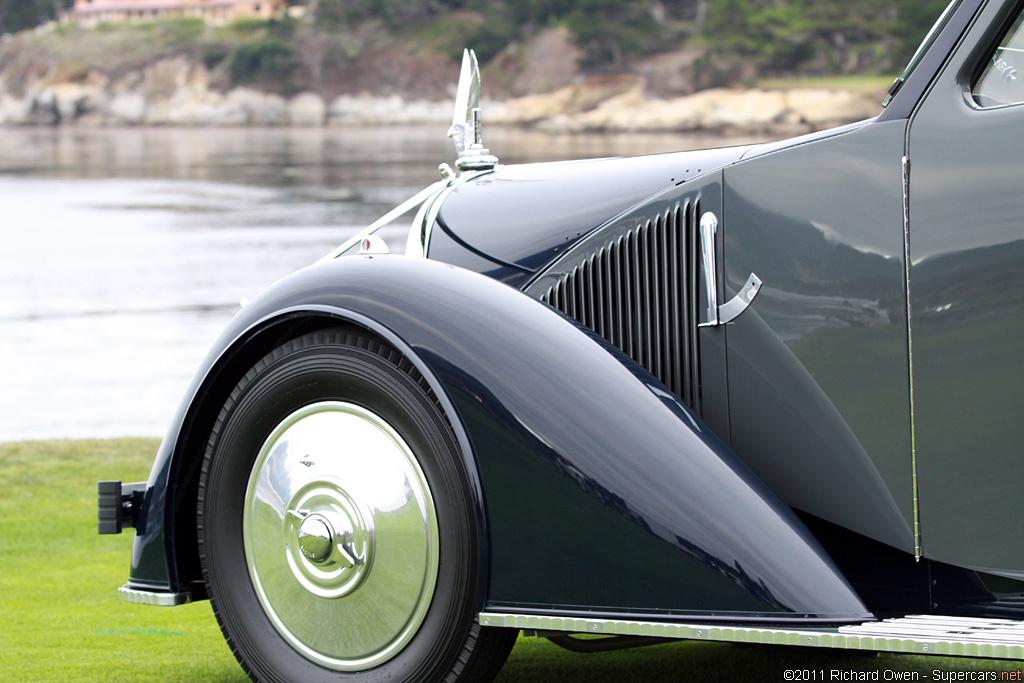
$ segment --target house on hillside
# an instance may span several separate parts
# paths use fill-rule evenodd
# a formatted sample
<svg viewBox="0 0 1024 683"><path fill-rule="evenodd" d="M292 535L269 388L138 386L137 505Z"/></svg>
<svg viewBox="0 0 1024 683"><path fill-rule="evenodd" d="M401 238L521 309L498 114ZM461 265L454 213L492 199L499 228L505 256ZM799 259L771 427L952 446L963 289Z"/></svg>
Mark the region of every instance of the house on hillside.
<svg viewBox="0 0 1024 683"><path fill-rule="evenodd" d="M285 11L287 0L75 0L73 7L64 19L86 26L94 26L103 22L147 21L169 17L196 17L215 24L223 24L239 18L269 18Z"/></svg>

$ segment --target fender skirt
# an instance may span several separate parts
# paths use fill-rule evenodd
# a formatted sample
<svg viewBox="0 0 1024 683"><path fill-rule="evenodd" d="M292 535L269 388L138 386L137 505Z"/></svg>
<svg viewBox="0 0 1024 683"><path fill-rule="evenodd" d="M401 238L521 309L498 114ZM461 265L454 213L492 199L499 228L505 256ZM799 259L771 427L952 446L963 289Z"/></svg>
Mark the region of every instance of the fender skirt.
<svg viewBox="0 0 1024 683"><path fill-rule="evenodd" d="M195 556L194 531L183 528L195 517L176 511L186 472L194 472L203 450L184 446L201 415L221 409L213 389L224 368L259 334L296 318L325 317L364 326L405 352L430 384L453 425L476 489L481 542L479 607L523 613L626 615L630 618L787 622L793 620L837 623L870 619L869 612L805 526L687 407L638 365L552 308L488 277L433 261L391 256L355 256L315 265L287 277L258 296L237 315L207 357L154 464L136 538L130 588L158 592L187 590L178 572L185 556Z"/></svg>

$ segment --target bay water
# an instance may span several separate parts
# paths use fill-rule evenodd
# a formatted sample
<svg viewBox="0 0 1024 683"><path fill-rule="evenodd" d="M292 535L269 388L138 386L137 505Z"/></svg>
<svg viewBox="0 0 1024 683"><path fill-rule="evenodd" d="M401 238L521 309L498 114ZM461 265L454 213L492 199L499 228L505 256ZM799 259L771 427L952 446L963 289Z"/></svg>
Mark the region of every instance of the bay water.
<svg viewBox="0 0 1024 683"><path fill-rule="evenodd" d="M313 262L397 204L437 179L439 162L453 162L454 150L442 126L395 128L277 129L256 128L212 129L133 128L129 129L14 128L0 129L0 441L70 437L163 436L191 378L213 341L245 300L294 270ZM751 140L661 134L555 136L511 129L487 130L487 146L506 163L643 154L743 143ZM382 234L393 251L400 251L409 222L405 219Z"/></svg>

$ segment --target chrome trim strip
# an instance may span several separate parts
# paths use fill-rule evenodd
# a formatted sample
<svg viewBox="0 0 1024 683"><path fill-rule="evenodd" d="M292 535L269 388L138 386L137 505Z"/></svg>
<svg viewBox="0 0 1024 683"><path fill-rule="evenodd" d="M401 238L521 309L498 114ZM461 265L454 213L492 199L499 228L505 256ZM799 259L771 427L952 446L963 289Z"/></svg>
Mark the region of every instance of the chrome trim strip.
<svg viewBox="0 0 1024 683"><path fill-rule="evenodd" d="M448 181L443 180L432 184L390 211L366 228L362 230L320 259L319 262L329 261L339 257L366 238L397 219L409 211L423 203L433 194L446 186Z"/></svg>
<svg viewBox="0 0 1024 683"><path fill-rule="evenodd" d="M913 513L915 548L915 560L919 562L922 556L919 499L918 474L916 455L916 434L915 430L912 325L910 283L910 271L911 267L909 238L910 200L909 192L910 164L909 156L904 155L902 159L902 183L904 239L905 279L904 283L906 300L909 406L911 450Z"/></svg>
<svg viewBox="0 0 1024 683"><path fill-rule="evenodd" d="M493 172L493 168L480 171L466 171L462 173L455 180L450 180L448 186L443 189L432 199L428 208L425 213L422 230L422 254L424 258L428 255L430 240L436 220L443 205L448 198L459 186L486 174Z"/></svg>
<svg viewBox="0 0 1024 683"><path fill-rule="evenodd" d="M425 218L427 210L432 203L431 198L421 204L412 222L406 241L404 255L413 258L425 258L424 242L425 236Z"/></svg>
<svg viewBox="0 0 1024 683"><path fill-rule="evenodd" d="M127 584L119 587L118 592L120 599L125 602L155 606L167 607L178 606L192 602L191 594L186 592L178 593L146 591L130 588Z"/></svg>
<svg viewBox="0 0 1024 683"><path fill-rule="evenodd" d="M463 176L455 180L446 188L439 193L429 204L425 213L421 230L422 237L422 253L424 258L426 258L429 250L430 241L436 221L442 206L447 199L454 191L457 186L465 181Z"/></svg>
<svg viewBox="0 0 1024 683"><path fill-rule="evenodd" d="M1024 659L1024 624L1007 620L940 617L921 615L840 627L794 629L748 626L650 622L483 612L477 617L481 626L525 629L538 631L640 636L723 642L737 642L905 653L929 654L1004 659Z"/></svg>

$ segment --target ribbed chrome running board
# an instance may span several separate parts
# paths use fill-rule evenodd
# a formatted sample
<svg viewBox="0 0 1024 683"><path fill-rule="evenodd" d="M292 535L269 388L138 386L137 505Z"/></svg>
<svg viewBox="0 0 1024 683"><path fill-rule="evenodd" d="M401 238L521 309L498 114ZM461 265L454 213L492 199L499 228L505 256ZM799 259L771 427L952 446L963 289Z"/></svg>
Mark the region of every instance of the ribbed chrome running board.
<svg viewBox="0 0 1024 683"><path fill-rule="evenodd" d="M847 626L797 629L770 627L632 621L484 612L479 615L479 624L486 626L516 628L529 631L641 636L727 642L737 642L910 653L1002 659L1024 659L1024 622L1009 620L917 615Z"/></svg>
<svg viewBox="0 0 1024 683"><path fill-rule="evenodd" d="M186 604L192 602L192 597L190 593L185 592L177 593L150 591L135 589L126 584L122 586L118 589L119 596L123 601L137 604L142 604L154 606L177 606Z"/></svg>

